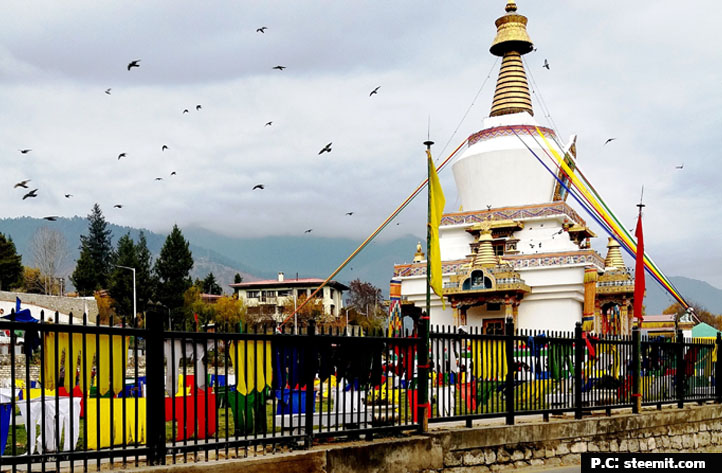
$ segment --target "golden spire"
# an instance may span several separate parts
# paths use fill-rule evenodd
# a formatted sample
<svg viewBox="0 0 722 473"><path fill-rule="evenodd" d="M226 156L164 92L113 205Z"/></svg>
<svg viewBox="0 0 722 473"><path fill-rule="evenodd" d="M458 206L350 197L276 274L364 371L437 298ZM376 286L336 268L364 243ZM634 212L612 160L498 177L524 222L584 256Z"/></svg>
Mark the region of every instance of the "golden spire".
<svg viewBox="0 0 722 473"><path fill-rule="evenodd" d="M416 252L414 256L413 261L414 263L424 261L425 259L425 255L422 250L421 242L418 242L417 245Z"/></svg>
<svg viewBox="0 0 722 473"><path fill-rule="evenodd" d="M499 262L498 259L494 253L492 242L491 230L485 229L480 232L477 242L478 244L472 263L472 267L486 267L497 266Z"/></svg>
<svg viewBox="0 0 722 473"><path fill-rule="evenodd" d="M513 0L509 0L505 9L507 13L496 20L497 34L490 48L490 53L503 58L491 110L490 117L527 111L533 117L533 112L530 93L524 67L521 56L533 50L533 44L526 30L527 18L522 15L516 13L517 7Z"/></svg>
<svg viewBox="0 0 722 473"><path fill-rule="evenodd" d="M608 244L607 246L608 250L607 255L605 261L605 268L611 268L624 269L625 267L620 248L620 244L616 240L609 236Z"/></svg>

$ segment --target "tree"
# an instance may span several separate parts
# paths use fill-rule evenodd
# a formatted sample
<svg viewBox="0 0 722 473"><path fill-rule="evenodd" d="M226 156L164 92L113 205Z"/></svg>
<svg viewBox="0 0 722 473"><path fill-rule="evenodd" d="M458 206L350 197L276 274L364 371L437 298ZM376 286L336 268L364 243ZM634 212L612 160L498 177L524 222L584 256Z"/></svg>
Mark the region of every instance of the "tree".
<svg viewBox="0 0 722 473"><path fill-rule="evenodd" d="M370 318L386 315L382 308L381 310L383 299L382 291L374 286L370 283L361 281L357 279L349 283L349 290L347 302L347 306L357 312L366 314Z"/></svg>
<svg viewBox="0 0 722 473"><path fill-rule="evenodd" d="M157 291L156 296L159 302L166 306L169 311L173 326L182 325L184 315L183 310L185 291L193 284L189 274L194 264L189 245L178 228L175 224L161 250L160 255L154 266L154 270L157 281Z"/></svg>
<svg viewBox="0 0 722 473"><path fill-rule="evenodd" d="M215 316L214 320L217 326L217 331L221 332L232 333L238 332L240 323L246 323L247 310L245 304L241 300L227 296L223 296L215 302Z"/></svg>
<svg viewBox="0 0 722 473"><path fill-rule="evenodd" d="M207 276L202 282L202 289L204 293L209 294L217 295L221 295L223 291L221 287L217 283L215 277L211 271Z"/></svg>
<svg viewBox="0 0 722 473"><path fill-rule="evenodd" d="M137 310L142 313L147 309L148 301L152 299L155 291L155 281L152 271L152 255L147 245L147 241L144 232L140 231L138 243L135 245L136 267L136 284Z"/></svg>
<svg viewBox="0 0 722 473"><path fill-rule="evenodd" d="M191 331L195 331L215 319L215 308L210 304L205 303L202 299L201 294L201 289L196 285L191 285L183 294L183 311L184 315L183 320L179 322L181 324L180 328Z"/></svg>
<svg viewBox="0 0 722 473"><path fill-rule="evenodd" d="M694 309L694 313L699 320L719 330L722 330L722 315L717 315L710 312L700 305L693 302L689 305ZM674 303L663 310L663 314L673 314L678 318L685 314L686 310L678 303Z"/></svg>
<svg viewBox="0 0 722 473"><path fill-rule="evenodd" d="M117 314L130 320L133 319L133 278L132 272L120 266L136 268L138 264L135 245L128 232L118 240L117 247L113 255L113 265L108 280L108 287L110 295L114 302L113 306Z"/></svg>
<svg viewBox="0 0 722 473"><path fill-rule="evenodd" d="M15 245L11 237L6 238L4 234L0 233L0 290L9 290L21 286L23 282L23 274L22 257L17 254Z"/></svg>
<svg viewBox="0 0 722 473"><path fill-rule="evenodd" d="M36 268L24 267L23 270L23 280L22 291L27 293L40 294L44 294L45 286L43 282L43 278L40 270Z"/></svg>
<svg viewBox="0 0 722 473"><path fill-rule="evenodd" d="M243 279L243 277L239 274L241 273L236 273L234 277L234 284L238 284L242 283Z"/></svg>
<svg viewBox="0 0 722 473"><path fill-rule="evenodd" d="M66 239L59 231L45 227L40 227L35 233L30 244L35 266L40 270L43 287L43 292L46 294L53 293L55 288L58 287L57 280L60 271L66 263L69 256L68 244Z"/></svg>
<svg viewBox="0 0 722 473"><path fill-rule="evenodd" d="M284 319L294 313L296 308L300 308L295 316L299 327L303 327L307 326L309 321L313 320L319 323L325 323L329 322L334 318L330 314L326 314L324 309L322 297L315 297L303 306L308 297L304 294L298 297L295 304L293 298L288 298L284 304L282 312ZM289 323L293 324L293 320Z"/></svg>
<svg viewBox="0 0 722 473"><path fill-rule="evenodd" d="M91 295L98 289L105 288L107 284L112 254L111 232L107 227L107 223L97 202L88 216L89 228L88 235L81 236L80 256L76 264L76 268L70 278L81 296Z"/></svg>

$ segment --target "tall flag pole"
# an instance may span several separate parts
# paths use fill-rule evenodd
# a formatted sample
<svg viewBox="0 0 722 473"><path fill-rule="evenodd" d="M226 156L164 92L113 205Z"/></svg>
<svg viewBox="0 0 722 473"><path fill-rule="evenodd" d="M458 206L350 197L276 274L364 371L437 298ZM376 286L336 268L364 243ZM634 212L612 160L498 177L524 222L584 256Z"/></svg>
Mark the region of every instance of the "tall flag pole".
<svg viewBox="0 0 722 473"><path fill-rule="evenodd" d="M634 304L633 308L635 317L638 319L638 325L641 327L643 320L643 314L642 314L645 289L644 252L643 232L642 221L642 210L645 205L642 203L643 193L642 187L642 197L637 205L639 209L638 219L635 231L635 236L637 240L635 274Z"/></svg>

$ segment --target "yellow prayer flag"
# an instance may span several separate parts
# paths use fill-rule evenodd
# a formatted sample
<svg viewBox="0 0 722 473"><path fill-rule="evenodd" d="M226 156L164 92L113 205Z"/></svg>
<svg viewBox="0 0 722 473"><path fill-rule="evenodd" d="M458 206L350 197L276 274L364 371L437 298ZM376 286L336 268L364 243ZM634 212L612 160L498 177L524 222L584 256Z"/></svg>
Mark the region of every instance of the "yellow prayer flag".
<svg viewBox="0 0 722 473"><path fill-rule="evenodd" d="M445 199L433 161L429 150L427 150L429 180L428 185L430 198L429 219L428 223L429 227L429 240L428 257L430 268L430 285L433 290L441 299L445 310L445 302L443 296L442 269L439 242L439 228L445 204Z"/></svg>

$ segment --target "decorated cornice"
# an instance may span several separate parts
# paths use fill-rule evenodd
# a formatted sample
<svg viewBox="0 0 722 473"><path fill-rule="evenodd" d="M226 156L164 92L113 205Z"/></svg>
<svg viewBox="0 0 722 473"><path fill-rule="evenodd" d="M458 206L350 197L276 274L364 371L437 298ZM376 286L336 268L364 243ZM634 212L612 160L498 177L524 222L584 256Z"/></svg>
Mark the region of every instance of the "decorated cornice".
<svg viewBox="0 0 722 473"><path fill-rule="evenodd" d="M499 137L508 136L514 136L515 131L520 136L528 135L530 133L537 137L536 127L528 125L509 125L490 128L482 130L469 136L468 141L468 146L471 146L477 143ZM545 137L551 140L555 140L556 136L553 130L545 127L539 127L539 129Z"/></svg>
<svg viewBox="0 0 722 473"><path fill-rule="evenodd" d="M491 221L520 220L532 218L561 215L565 216L572 221L571 223L586 227L586 222L565 202L560 201L541 204L512 207L505 207L494 209L451 213L443 214L441 222L441 226L466 224L473 224Z"/></svg>
<svg viewBox="0 0 722 473"><path fill-rule="evenodd" d="M592 265L603 269L604 262L600 255L594 250L581 250L573 252L549 253L526 255L506 255L501 257L505 263L515 270L534 268L557 267L573 265ZM419 264L406 264L394 266L394 277L401 277L426 276L426 263ZM442 262L442 274L456 274L463 270L462 266L471 264L471 259Z"/></svg>

